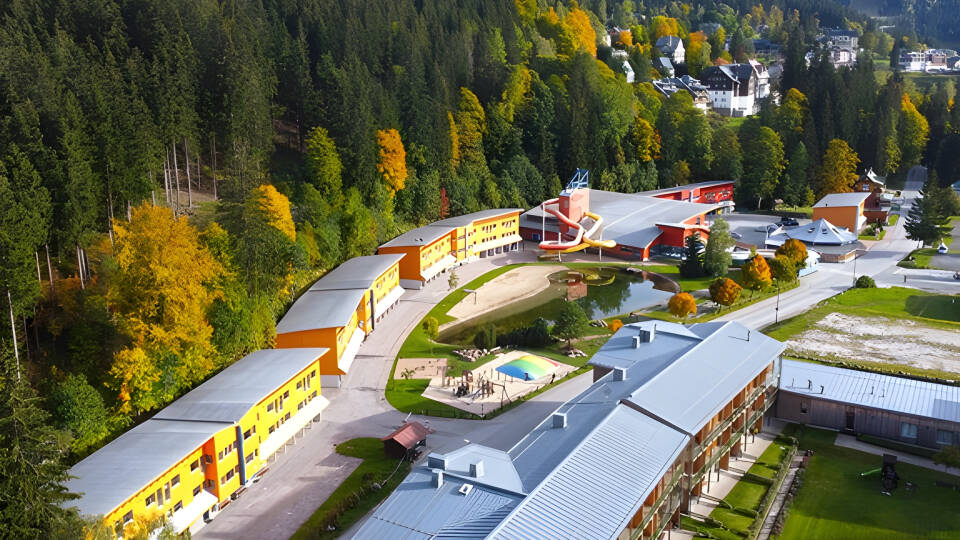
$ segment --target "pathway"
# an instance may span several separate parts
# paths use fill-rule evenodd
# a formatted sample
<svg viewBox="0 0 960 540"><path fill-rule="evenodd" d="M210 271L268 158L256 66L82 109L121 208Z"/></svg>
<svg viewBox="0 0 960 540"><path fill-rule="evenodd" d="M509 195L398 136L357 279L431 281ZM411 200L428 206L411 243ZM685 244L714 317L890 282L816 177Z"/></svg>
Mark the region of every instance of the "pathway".
<svg viewBox="0 0 960 540"><path fill-rule="evenodd" d="M757 537L758 540L768 540L772 532L773 528L783 508L787 495L802 462L803 457L799 452L793 458L790 467L783 481L779 487L778 492L761 527Z"/></svg>
<svg viewBox="0 0 960 540"><path fill-rule="evenodd" d="M960 477L960 469L935 464L932 459L882 447L857 440L855 437L848 434L838 433L834 443L838 446L848 448L875 455L891 454L897 456L898 461Z"/></svg>

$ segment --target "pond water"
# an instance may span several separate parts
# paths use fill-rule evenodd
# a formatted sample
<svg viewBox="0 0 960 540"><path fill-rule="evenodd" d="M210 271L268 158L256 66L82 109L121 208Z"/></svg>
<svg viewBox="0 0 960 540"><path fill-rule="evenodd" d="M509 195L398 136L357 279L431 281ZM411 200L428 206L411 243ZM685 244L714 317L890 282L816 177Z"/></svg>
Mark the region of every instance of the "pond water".
<svg viewBox="0 0 960 540"><path fill-rule="evenodd" d="M471 344L480 326L493 322L497 326L498 334L504 334L517 329L529 326L538 318L542 317L552 324L566 302L574 301L581 305L589 319L593 320L637 311L667 301L678 289L676 283L660 275L647 272L628 272L623 268L618 267L598 266L565 270L549 275L550 286L534 296L508 304L492 311L447 328L439 336L438 341L453 344Z"/></svg>

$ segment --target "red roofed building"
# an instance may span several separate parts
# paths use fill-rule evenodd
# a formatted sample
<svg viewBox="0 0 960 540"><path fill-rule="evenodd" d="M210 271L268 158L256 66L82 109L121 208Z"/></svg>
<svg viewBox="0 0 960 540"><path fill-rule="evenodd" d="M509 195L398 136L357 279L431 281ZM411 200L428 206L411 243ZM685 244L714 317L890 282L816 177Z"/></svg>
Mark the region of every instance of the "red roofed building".
<svg viewBox="0 0 960 540"><path fill-rule="evenodd" d="M410 451L426 444L426 440L429 430L424 426L418 422L410 422L405 424L394 432L387 436L382 438L385 455L400 459L406 457Z"/></svg>

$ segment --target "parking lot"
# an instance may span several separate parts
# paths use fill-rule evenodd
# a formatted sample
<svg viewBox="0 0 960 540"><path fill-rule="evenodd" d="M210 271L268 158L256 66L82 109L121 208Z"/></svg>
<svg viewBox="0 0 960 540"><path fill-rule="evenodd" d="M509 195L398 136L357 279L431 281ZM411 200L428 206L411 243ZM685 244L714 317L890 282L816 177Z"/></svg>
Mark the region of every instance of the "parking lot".
<svg viewBox="0 0 960 540"><path fill-rule="evenodd" d="M737 233L742 237L737 239L737 241L743 243L754 245L763 248L767 233L762 229L766 226L771 225L781 220L779 216L755 214L741 214L735 213L721 216L730 226L731 233ZM812 221L808 219L798 219L799 225L804 225L808 224Z"/></svg>

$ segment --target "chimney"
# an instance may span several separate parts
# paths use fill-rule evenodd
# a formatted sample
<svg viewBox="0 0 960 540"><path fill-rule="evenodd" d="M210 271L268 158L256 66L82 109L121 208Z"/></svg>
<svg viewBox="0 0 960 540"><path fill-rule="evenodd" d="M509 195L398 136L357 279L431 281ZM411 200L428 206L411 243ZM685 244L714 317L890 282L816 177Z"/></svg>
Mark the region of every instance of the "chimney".
<svg viewBox="0 0 960 540"><path fill-rule="evenodd" d="M627 379L627 372L625 368L613 368L613 381L623 381Z"/></svg>
<svg viewBox="0 0 960 540"><path fill-rule="evenodd" d="M445 470L447 461L445 456L440 454L432 453L428 457L428 467L435 469Z"/></svg>
<svg viewBox="0 0 960 540"><path fill-rule="evenodd" d="M633 340L632 347L636 349L640 347L640 342L641 344L642 340L641 336L637 335L638 336L633 336Z"/></svg>
<svg viewBox="0 0 960 540"><path fill-rule="evenodd" d="M650 343L654 341L656 332L655 327L651 327L649 328L641 328L639 332L638 338L640 343Z"/></svg>
<svg viewBox="0 0 960 540"><path fill-rule="evenodd" d="M553 417L553 427L556 428L563 429L567 427L567 413L553 413L552 419Z"/></svg>
<svg viewBox="0 0 960 540"><path fill-rule="evenodd" d="M808 379L808 390L812 390L812 380Z"/></svg>
<svg viewBox="0 0 960 540"><path fill-rule="evenodd" d="M481 460L470 465L470 476L476 478L481 478L484 474L484 462Z"/></svg>
<svg viewBox="0 0 960 540"><path fill-rule="evenodd" d="M443 484L444 480L443 475L443 471L439 470L433 472L431 482L432 487L439 489Z"/></svg>

